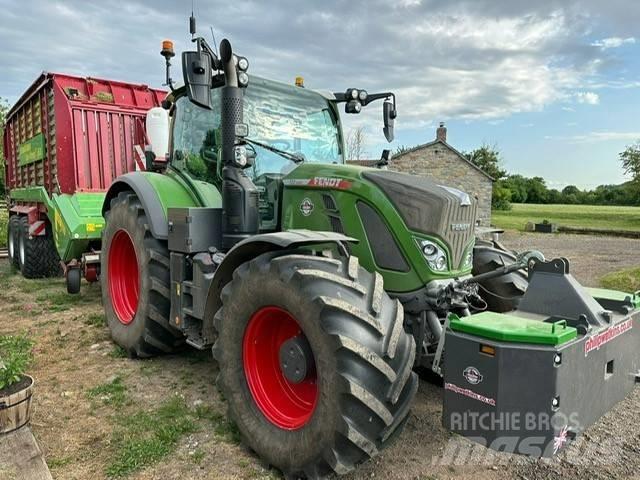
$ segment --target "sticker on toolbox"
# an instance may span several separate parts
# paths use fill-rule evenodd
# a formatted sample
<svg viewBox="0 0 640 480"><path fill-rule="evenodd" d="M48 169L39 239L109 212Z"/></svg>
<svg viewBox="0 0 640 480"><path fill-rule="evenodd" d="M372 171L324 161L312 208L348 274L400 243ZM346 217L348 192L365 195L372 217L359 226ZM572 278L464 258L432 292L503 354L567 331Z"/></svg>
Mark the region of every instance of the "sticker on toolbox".
<svg viewBox="0 0 640 480"><path fill-rule="evenodd" d="M483 376L478 369L472 366L466 367L463 372L463 375L467 382L473 385L479 384L483 380Z"/></svg>
<svg viewBox="0 0 640 480"><path fill-rule="evenodd" d="M633 319L629 319L612 326L603 332L592 336L585 342L584 351L586 357L592 350L598 350L603 345L623 334L633 328Z"/></svg>
<svg viewBox="0 0 640 480"><path fill-rule="evenodd" d="M461 387L451 383L445 383L444 390L449 390L454 393L468 397L489 405L493 406L497 405L495 399L481 395L469 389Z"/></svg>

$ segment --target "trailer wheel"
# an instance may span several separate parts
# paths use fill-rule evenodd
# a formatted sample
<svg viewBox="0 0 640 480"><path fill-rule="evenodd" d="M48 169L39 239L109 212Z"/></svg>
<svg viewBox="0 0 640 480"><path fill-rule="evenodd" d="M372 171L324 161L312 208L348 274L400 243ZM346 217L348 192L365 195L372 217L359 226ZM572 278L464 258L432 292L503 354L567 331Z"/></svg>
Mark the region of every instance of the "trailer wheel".
<svg viewBox="0 0 640 480"><path fill-rule="evenodd" d="M66 274L66 289L69 294L78 294L81 289L81 269L78 267L68 267Z"/></svg>
<svg viewBox="0 0 640 480"><path fill-rule="evenodd" d="M7 237L8 257L13 267L19 270L18 244L19 242L20 226L20 221L18 215L11 215L9 219L7 231Z"/></svg>
<svg viewBox="0 0 640 480"><path fill-rule="evenodd" d="M524 270L519 270L506 275L486 280L479 283L479 295L487 302L487 310L502 313L516 309L528 286L528 277ZM516 262L516 257L513 253L499 247L490 242L481 242L474 247L473 274L475 275L494 270L504 265Z"/></svg>
<svg viewBox="0 0 640 480"><path fill-rule="evenodd" d="M402 305L396 300L391 300L383 290L382 277L377 273L371 274L359 266L356 257L338 260L295 253L272 253L260 256L240 266L222 292L223 307L216 313L214 322L219 336L212 350L220 371L218 383L228 403L231 417L236 423L246 443L265 461L283 471L287 478L318 478L334 473L346 473L384 448L403 427L418 386L417 376L412 372L415 356L415 341L404 331Z"/></svg>
<svg viewBox="0 0 640 480"><path fill-rule="evenodd" d="M47 223L45 235L37 236L29 236L29 223L27 217L23 216L19 218L18 246L18 263L21 273L25 278L30 279L59 276L61 272L60 257L59 257L54 243L50 226Z"/></svg>
<svg viewBox="0 0 640 480"><path fill-rule="evenodd" d="M105 215L106 222L102 243L101 266L102 297L108 326L113 340L125 350L130 357L148 357L159 354L175 352L183 343L183 334L169 324L170 304L170 291L169 254L166 242L154 238L149 229L146 214L137 196L130 191L121 193L111 201L110 209Z"/></svg>

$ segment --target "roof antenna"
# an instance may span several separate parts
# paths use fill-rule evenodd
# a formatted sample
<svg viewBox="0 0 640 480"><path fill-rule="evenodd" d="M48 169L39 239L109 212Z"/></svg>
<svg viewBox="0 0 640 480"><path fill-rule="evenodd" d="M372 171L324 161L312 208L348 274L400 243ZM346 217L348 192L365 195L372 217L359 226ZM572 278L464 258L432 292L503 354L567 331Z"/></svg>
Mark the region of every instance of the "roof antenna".
<svg viewBox="0 0 640 480"><path fill-rule="evenodd" d="M195 36L196 32L196 19L194 15L194 0L192 0L192 6L191 15L189 19L190 35L191 33L192 38Z"/></svg>

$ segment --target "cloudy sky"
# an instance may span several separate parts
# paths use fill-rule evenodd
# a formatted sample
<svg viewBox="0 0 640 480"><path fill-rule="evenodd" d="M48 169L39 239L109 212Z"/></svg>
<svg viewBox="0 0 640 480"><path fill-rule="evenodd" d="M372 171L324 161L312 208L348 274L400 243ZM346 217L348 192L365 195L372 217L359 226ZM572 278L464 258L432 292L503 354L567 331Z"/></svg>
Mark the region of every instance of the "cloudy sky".
<svg viewBox="0 0 640 480"><path fill-rule="evenodd" d="M486 143L497 145L503 154L505 166L510 172L544 176L552 186L575 184L585 188L624 180L617 156L624 146L640 138L640 0L371 0L275 1L271 2L196 0L195 6L200 32L210 38L210 24L217 38L230 37L236 51L250 58L252 73L292 83L296 75L303 75L308 87L341 91L348 87L361 87L371 91L392 89L397 94L399 115L393 148L402 145L411 146L433 140L438 121L447 122L450 144L464 151ZM189 48L187 23L192 1L145 0L105 1L0 0L0 96L13 102L43 69L159 85L163 82L163 59L158 55L161 39L173 38L178 51ZM347 126L366 125L369 157L376 158L385 144L382 136L380 106L373 104L365 115L347 118Z"/></svg>

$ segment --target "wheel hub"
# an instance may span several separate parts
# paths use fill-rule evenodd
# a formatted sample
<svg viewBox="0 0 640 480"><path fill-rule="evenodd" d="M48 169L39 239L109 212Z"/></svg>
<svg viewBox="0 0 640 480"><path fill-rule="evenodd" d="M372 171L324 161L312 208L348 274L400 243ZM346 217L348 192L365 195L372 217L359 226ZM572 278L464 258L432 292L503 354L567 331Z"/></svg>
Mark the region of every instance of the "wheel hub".
<svg viewBox="0 0 640 480"><path fill-rule="evenodd" d="M298 335L287 340L281 345L279 355L281 372L288 381L295 384L301 383L312 372L315 367L311 348L306 338L302 335Z"/></svg>
<svg viewBox="0 0 640 480"><path fill-rule="evenodd" d="M279 307L269 306L260 309L253 314L245 330L243 341L243 367L249 390L258 408L269 422L284 430L294 430L303 427L311 418L315 409L319 393L315 363L312 350L299 324L289 312Z"/></svg>

